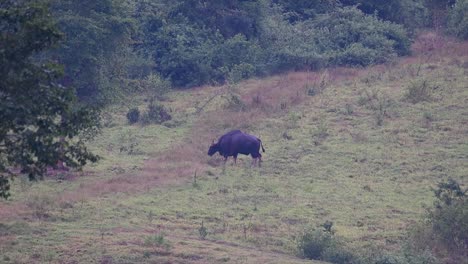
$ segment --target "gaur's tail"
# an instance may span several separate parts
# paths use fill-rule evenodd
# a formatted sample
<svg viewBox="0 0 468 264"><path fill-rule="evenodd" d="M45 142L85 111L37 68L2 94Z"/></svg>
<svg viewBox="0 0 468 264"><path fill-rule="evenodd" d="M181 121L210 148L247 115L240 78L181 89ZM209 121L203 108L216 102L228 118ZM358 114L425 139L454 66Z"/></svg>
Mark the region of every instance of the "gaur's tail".
<svg viewBox="0 0 468 264"><path fill-rule="evenodd" d="M262 141L259 139L261 146L263 152L265 152L265 150L263 146Z"/></svg>

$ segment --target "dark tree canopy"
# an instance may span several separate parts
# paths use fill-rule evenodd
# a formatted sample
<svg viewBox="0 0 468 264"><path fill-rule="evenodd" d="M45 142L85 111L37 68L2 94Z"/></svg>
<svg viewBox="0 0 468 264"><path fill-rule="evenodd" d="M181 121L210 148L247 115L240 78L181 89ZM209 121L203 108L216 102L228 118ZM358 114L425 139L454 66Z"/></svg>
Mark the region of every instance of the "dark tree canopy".
<svg viewBox="0 0 468 264"><path fill-rule="evenodd" d="M55 26L52 20L46 4L41 1L29 0L21 1L7 0L0 3L0 77L0 134L0 196L5 198L9 196L9 180L18 172L27 174L31 180L42 176L48 166L55 166L59 160L64 162L71 167L79 167L84 165L89 161L96 161L97 157L88 151L78 136L82 133L93 129L96 123L96 116L94 112L79 107L75 100L74 91L60 85L58 81L62 74L61 66L40 59L41 52L49 49L60 40L61 35Z"/></svg>
<svg viewBox="0 0 468 264"><path fill-rule="evenodd" d="M133 23L125 11L132 11L131 6L126 7L123 0L83 0L79 1L71 0L52 0L51 8L59 29L64 35L60 45L50 53L65 67L64 83L73 84L80 99L93 104L101 104L109 99L116 91L119 82L124 76L125 67L118 58L123 56L123 51L129 46Z"/></svg>

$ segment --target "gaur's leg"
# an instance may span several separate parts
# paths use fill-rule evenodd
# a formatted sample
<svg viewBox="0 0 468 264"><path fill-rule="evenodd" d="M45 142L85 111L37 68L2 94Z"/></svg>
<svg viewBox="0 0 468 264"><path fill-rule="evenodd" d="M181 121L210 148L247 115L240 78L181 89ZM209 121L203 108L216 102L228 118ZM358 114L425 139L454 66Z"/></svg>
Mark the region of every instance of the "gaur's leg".
<svg viewBox="0 0 468 264"><path fill-rule="evenodd" d="M252 162L251 166L255 166L257 161L257 158L253 158L252 161Z"/></svg>
<svg viewBox="0 0 468 264"><path fill-rule="evenodd" d="M257 153L254 154L253 152L252 155L253 160L252 165L256 165L258 161L258 165L260 168L261 164L260 166L261 158L261 154Z"/></svg>

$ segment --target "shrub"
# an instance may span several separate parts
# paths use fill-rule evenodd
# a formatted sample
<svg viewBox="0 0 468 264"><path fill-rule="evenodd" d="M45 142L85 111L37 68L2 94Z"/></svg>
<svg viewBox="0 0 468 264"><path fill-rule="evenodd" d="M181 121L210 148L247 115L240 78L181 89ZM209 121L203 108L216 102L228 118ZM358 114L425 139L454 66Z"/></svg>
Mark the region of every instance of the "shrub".
<svg viewBox="0 0 468 264"><path fill-rule="evenodd" d="M301 256L305 258L326 261L339 264L345 264L358 263L359 259L358 257L346 249L342 242L334 234L331 228L332 228L333 223L328 221L322 225L323 229L317 229L305 232L299 239L298 244L298 248Z"/></svg>
<svg viewBox="0 0 468 264"><path fill-rule="evenodd" d="M459 184L454 180L449 178L446 182L442 182L438 184L438 188L433 191L437 199L435 203L435 208L429 212L428 218L432 226L432 230L442 242L452 249L464 249L468 248L468 220L468 201L467 190L462 190Z"/></svg>
<svg viewBox="0 0 468 264"><path fill-rule="evenodd" d="M203 220L199 229L198 228L199 234L200 239L204 240L208 234L207 228L204 226L203 222Z"/></svg>
<svg viewBox="0 0 468 264"><path fill-rule="evenodd" d="M361 95L358 100L358 104L367 108L373 111L373 115L375 119L377 126L382 126L385 118L386 117L390 116L389 112L394 105L394 100L384 93L382 93L374 89L368 90L364 89Z"/></svg>
<svg viewBox="0 0 468 264"><path fill-rule="evenodd" d="M468 257L468 224L468 200L467 189L463 190L455 180L449 178L447 181L439 183L436 189L433 190L437 199L434 203L434 208L428 209L428 212L423 222L416 226L412 234L412 238L415 246L421 249L429 248L434 250L433 252L447 259L448 263L460 263L460 261Z"/></svg>
<svg viewBox="0 0 468 264"><path fill-rule="evenodd" d="M339 264L347 264L358 263L357 257L349 251L338 245L333 245L333 246L326 249L323 253L323 260L329 262Z"/></svg>
<svg viewBox="0 0 468 264"><path fill-rule="evenodd" d="M139 141L137 137L129 130L124 130L119 134L118 138L119 150L120 153L126 153L130 155L140 153L140 150L138 149L139 143Z"/></svg>
<svg viewBox="0 0 468 264"><path fill-rule="evenodd" d="M130 79L126 80L126 84L128 92L135 93L140 93L144 92L149 94L157 98L162 98L171 88L171 84L169 80L163 78L160 74L156 73L149 73L146 77L138 79Z"/></svg>
<svg viewBox="0 0 468 264"><path fill-rule="evenodd" d="M140 117L140 112L138 108L131 108L127 113L126 115L127 119L130 124L133 124L138 122Z"/></svg>
<svg viewBox="0 0 468 264"><path fill-rule="evenodd" d="M152 100L151 100L147 108L147 110L144 114L142 120L144 124L152 124L150 123L160 124L164 122L172 119L172 117L168 112L164 106L156 103Z"/></svg>
<svg viewBox="0 0 468 264"><path fill-rule="evenodd" d="M243 79L249 78L257 72L257 66L261 65L259 59L263 57L264 52L256 42L247 40L245 36L241 34L238 34L228 39L218 46L218 50L215 52L213 60L213 67L217 68L220 75L218 79L222 81L226 78L230 83L236 83Z"/></svg>
<svg viewBox="0 0 468 264"><path fill-rule="evenodd" d="M427 80L421 79L422 80L417 80L411 83L407 88L406 94L404 95L405 99L409 101L414 104L424 101L429 101L431 100L433 91L436 89L436 86L430 84Z"/></svg>
<svg viewBox="0 0 468 264"><path fill-rule="evenodd" d="M325 118L321 118L317 124L316 129L312 131L312 135L313 141L315 145L319 145L326 140L326 138L330 135L329 132L328 126L324 119Z"/></svg>
<svg viewBox="0 0 468 264"><path fill-rule="evenodd" d="M318 53L316 42L314 27L309 23L301 22L294 24L290 24L286 16L279 9L273 8L269 8L261 20L260 42L265 44L265 50L268 55L264 60L265 69L268 73L292 69L297 69L312 68L316 69L322 67L325 63L324 57Z"/></svg>
<svg viewBox="0 0 468 264"><path fill-rule="evenodd" d="M227 74L227 78L230 83L237 83L242 80L250 77L254 75L255 69L255 68L252 64L246 63L242 63L234 65L232 67Z"/></svg>
<svg viewBox="0 0 468 264"><path fill-rule="evenodd" d="M321 260L326 249L330 247L332 243L332 234L328 232L325 232L321 230L315 230L311 231L305 232L302 236L299 241L299 250L301 255L306 258L311 259Z"/></svg>
<svg viewBox="0 0 468 264"><path fill-rule="evenodd" d="M362 66L389 61L396 56L409 54L410 50L410 42L406 32L402 26L388 22L380 20L375 16L365 14L355 7L349 7L345 8L339 8L335 11L316 20L311 22L311 26L316 29L315 38L315 42L320 54L327 54L330 64L346 65L358 65Z"/></svg>
<svg viewBox="0 0 468 264"><path fill-rule="evenodd" d="M448 18L447 29L449 33L459 38L466 40L468 39L468 0L457 0L453 7L449 12Z"/></svg>
<svg viewBox="0 0 468 264"><path fill-rule="evenodd" d="M227 103L226 108L227 108L234 111L245 111L247 106L246 105L240 97L240 96L234 93L230 93L223 97L226 99Z"/></svg>
<svg viewBox="0 0 468 264"><path fill-rule="evenodd" d="M150 236L149 236L144 239L144 246L151 246L162 247L166 249L167 250L169 250L171 246L170 242L166 239L165 240L164 234L158 234Z"/></svg>
<svg viewBox="0 0 468 264"><path fill-rule="evenodd" d="M381 19L391 21L395 23L402 24L409 30L414 31L417 29L425 27L429 24L430 13L428 9L425 5L426 0L404 0L382 1L352 0L343 0L342 3L347 6L355 6L366 14L371 15L375 14Z"/></svg>
<svg viewBox="0 0 468 264"><path fill-rule="evenodd" d="M149 92L154 96L157 98L161 98L170 90L171 86L171 84L169 80L163 78L158 74L150 74L143 80L144 90Z"/></svg>
<svg viewBox="0 0 468 264"><path fill-rule="evenodd" d="M403 248L402 252L398 252L393 254L386 253L376 257L376 258L366 262L370 264L434 264L438 263L435 257L428 251L424 251L420 253L414 252L407 248Z"/></svg>

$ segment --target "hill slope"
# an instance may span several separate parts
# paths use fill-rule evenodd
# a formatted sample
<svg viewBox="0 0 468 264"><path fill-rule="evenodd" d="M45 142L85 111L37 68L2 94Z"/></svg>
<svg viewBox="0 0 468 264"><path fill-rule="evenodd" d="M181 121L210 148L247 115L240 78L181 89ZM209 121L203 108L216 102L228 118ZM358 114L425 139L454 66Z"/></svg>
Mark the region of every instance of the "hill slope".
<svg viewBox="0 0 468 264"><path fill-rule="evenodd" d="M126 125L125 114L129 107L140 105L141 110L148 103L142 98L130 98L126 105L109 109L105 131L91 144L96 152L104 157L103 161L82 173L59 174L39 183L31 184L21 178L14 183L13 200L0 203L0 245L2 252L2 263L82 263L89 262L112 263L144 262L151 263L301 263L305 261L297 257L297 239L305 228L315 227L332 220L335 233L343 238L355 252L371 247L393 251L400 247L410 225L419 220L426 206L432 205L432 188L441 180L452 177L464 185L468 184L468 78L467 72L468 44L448 41L432 34L425 34L414 44L414 56L397 60L392 64L363 69L336 68L320 72L297 72L221 87L207 87L170 94L163 103L172 110L174 120L163 126ZM224 168L221 157L209 158L206 154L210 142L234 127L262 137L266 150L263 167L250 168L250 157L240 157L239 165L233 166L230 160Z"/></svg>

